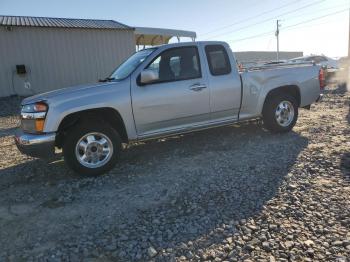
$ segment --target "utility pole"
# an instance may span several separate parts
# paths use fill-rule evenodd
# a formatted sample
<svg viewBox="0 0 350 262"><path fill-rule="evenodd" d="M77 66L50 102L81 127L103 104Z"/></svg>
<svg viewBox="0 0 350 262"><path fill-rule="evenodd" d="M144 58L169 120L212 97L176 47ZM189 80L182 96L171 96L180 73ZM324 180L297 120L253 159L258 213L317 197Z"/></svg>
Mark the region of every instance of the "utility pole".
<svg viewBox="0 0 350 262"><path fill-rule="evenodd" d="M348 61L350 58L350 7L349 9L349 34L348 49Z"/></svg>
<svg viewBox="0 0 350 262"><path fill-rule="evenodd" d="M277 63L279 60L279 31L280 23L279 25L280 20L277 20L276 23L276 31L275 35L277 39Z"/></svg>
<svg viewBox="0 0 350 262"><path fill-rule="evenodd" d="M349 32L348 49L348 56L346 60L347 60L346 64L347 71L348 77L347 75L347 80L346 84L347 90L350 90L350 7L349 10Z"/></svg>

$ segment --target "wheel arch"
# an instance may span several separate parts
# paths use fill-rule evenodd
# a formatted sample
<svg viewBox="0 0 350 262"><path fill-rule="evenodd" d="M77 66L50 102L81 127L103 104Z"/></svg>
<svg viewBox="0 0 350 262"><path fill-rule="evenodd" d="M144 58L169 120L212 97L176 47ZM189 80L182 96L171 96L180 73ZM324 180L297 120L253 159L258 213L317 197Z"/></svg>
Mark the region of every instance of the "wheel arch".
<svg viewBox="0 0 350 262"><path fill-rule="evenodd" d="M119 112L113 108L107 107L103 107L101 108L97 108L85 110L74 112L65 116L60 123L57 130L56 142L56 146L60 148L63 146L64 136L68 133L69 129L85 120L90 120L94 118L107 123L111 125L115 129L117 130L121 138L123 143L128 143L128 136L124 122Z"/></svg>
<svg viewBox="0 0 350 262"><path fill-rule="evenodd" d="M297 106L299 107L301 102L301 98L300 89L297 85L283 85L285 86L280 86L269 91L265 97L264 103L263 106L263 111L266 105L266 104L270 98L280 94L289 94L293 96L296 100L297 102Z"/></svg>

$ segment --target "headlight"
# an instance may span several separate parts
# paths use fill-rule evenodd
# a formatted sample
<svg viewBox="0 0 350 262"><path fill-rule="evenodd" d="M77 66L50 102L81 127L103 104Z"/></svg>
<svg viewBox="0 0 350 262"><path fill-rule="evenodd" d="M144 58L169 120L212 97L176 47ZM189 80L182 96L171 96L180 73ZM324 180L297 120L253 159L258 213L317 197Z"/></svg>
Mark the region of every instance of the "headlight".
<svg viewBox="0 0 350 262"><path fill-rule="evenodd" d="M41 132L44 130L44 126L46 115L48 108L47 104L46 104L42 102L37 102L39 103L30 104L22 106L21 115L21 123L23 131L29 132L30 133L34 133Z"/></svg>
<svg viewBox="0 0 350 262"><path fill-rule="evenodd" d="M39 103L30 104L22 106L22 108L21 112L24 113L30 113L43 112L47 112L48 107L45 103L41 102L37 102Z"/></svg>

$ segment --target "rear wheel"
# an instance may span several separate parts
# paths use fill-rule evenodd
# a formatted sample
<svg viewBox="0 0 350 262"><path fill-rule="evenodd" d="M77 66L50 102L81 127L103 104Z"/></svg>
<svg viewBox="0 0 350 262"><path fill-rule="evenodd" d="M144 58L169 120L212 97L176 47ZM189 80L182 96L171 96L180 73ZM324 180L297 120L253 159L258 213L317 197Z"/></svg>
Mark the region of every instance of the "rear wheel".
<svg viewBox="0 0 350 262"><path fill-rule="evenodd" d="M107 124L100 122L95 122L93 123L83 123L72 128L65 138L63 149L64 159L68 166L74 171L80 174L88 176L93 176L100 175L108 171L114 167L121 150L121 140L117 131Z"/></svg>
<svg viewBox="0 0 350 262"><path fill-rule="evenodd" d="M288 94L280 94L273 97L269 98L264 107L263 112L263 119L265 127L272 132L288 132L293 128L296 123L298 116L298 107L296 99L292 96Z"/></svg>

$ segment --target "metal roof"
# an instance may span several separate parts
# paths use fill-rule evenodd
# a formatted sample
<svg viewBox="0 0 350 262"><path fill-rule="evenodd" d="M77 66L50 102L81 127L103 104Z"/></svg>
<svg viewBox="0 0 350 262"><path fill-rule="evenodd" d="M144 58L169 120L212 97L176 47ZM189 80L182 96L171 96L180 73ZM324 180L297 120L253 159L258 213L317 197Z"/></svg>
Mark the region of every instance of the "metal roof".
<svg viewBox="0 0 350 262"><path fill-rule="evenodd" d="M135 27L135 32L136 44L139 45L156 45L167 44L172 37L187 37L192 38L193 42L196 37L196 32L190 31L172 29L158 28L139 27Z"/></svg>
<svg viewBox="0 0 350 262"><path fill-rule="evenodd" d="M112 29L133 30L133 28L126 25L113 20L103 20L85 19L63 18L38 17L20 16L4 16L0 15L0 26L17 26L40 27L45 27L68 28L79 28L102 29Z"/></svg>

